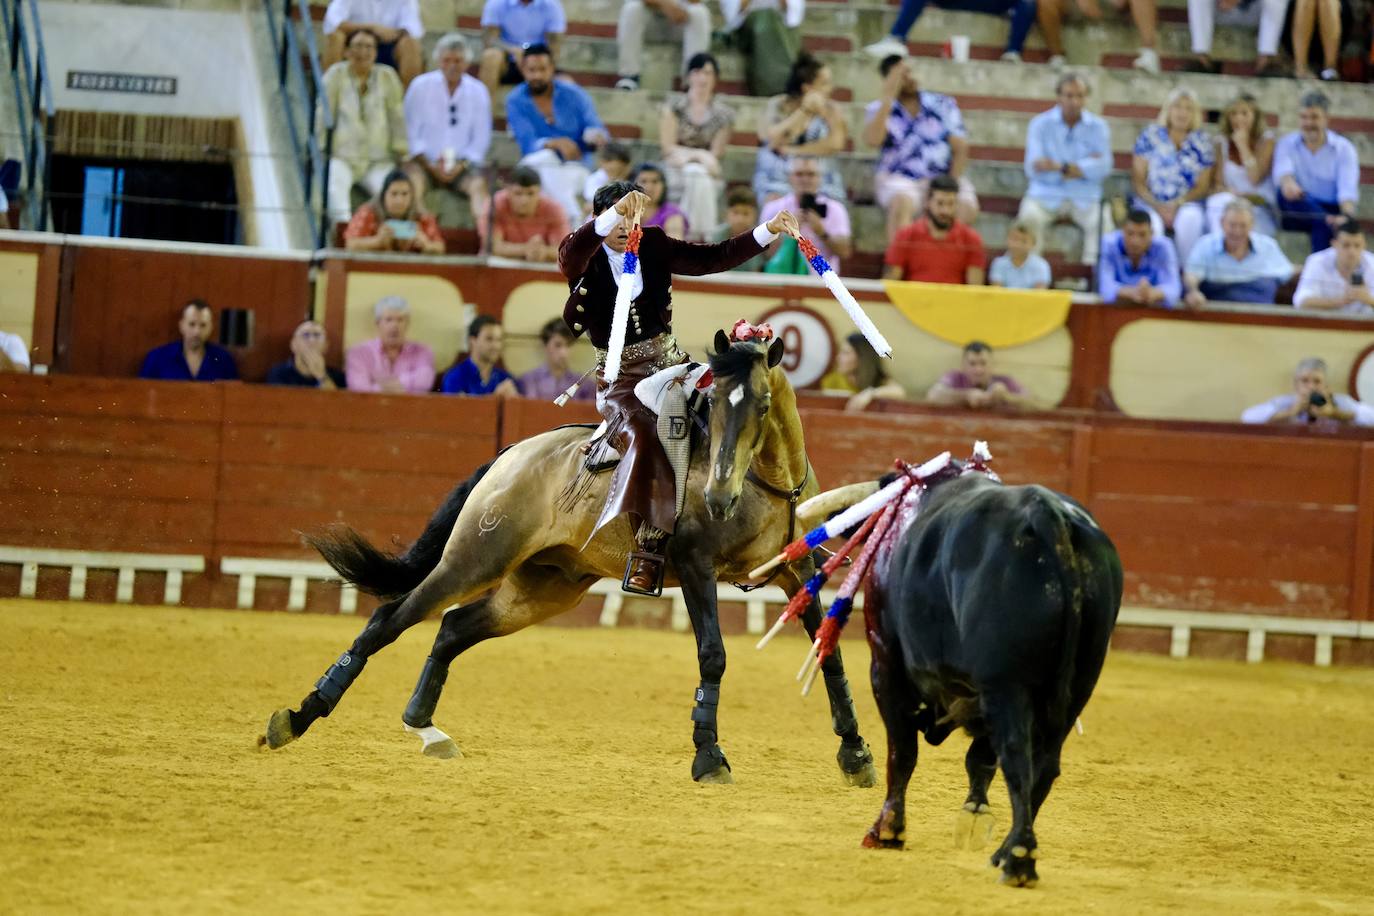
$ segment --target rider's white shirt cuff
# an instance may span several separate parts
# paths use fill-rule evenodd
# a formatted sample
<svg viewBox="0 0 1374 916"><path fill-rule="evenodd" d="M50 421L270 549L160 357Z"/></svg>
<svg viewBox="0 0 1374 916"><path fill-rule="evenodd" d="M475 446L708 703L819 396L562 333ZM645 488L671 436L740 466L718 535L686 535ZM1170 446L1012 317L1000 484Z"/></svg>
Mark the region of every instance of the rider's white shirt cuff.
<svg viewBox="0 0 1374 916"><path fill-rule="evenodd" d="M605 237L613 230L620 219L620 214L615 211L614 208L608 208L595 218L594 227L598 235Z"/></svg>
<svg viewBox="0 0 1374 916"><path fill-rule="evenodd" d="M766 247L774 242L780 236L768 230L766 223L757 226L753 231L754 240L762 247Z"/></svg>

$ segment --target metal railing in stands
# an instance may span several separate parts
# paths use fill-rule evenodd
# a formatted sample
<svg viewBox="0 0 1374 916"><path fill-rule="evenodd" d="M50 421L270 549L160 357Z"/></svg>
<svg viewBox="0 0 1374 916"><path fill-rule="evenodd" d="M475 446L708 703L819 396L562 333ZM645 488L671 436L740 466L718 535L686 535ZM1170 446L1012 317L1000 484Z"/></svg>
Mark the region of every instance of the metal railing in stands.
<svg viewBox="0 0 1374 916"><path fill-rule="evenodd" d="M41 231L49 228L49 189L51 170L52 133L55 123L54 98L48 70L36 0L0 0L0 8L8 54L8 64L14 88L20 137L23 147L23 199L29 214L30 228Z"/></svg>
<svg viewBox="0 0 1374 916"><path fill-rule="evenodd" d="M325 94L321 64L308 0L264 0L264 8L277 62L277 82L295 159L299 169L305 210L319 219L312 221L316 249L328 244L329 230L327 198L334 129L334 117ZM319 206L314 203L318 192ZM295 6L296 18L291 15Z"/></svg>

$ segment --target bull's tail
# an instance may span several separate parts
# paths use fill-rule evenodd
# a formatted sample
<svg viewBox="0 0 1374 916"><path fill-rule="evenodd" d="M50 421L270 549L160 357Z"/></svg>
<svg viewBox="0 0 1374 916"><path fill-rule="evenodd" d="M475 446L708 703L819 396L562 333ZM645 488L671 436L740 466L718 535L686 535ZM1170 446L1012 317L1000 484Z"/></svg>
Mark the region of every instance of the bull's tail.
<svg viewBox="0 0 1374 916"><path fill-rule="evenodd" d="M1060 652L1049 709L1051 721L1066 729L1073 723L1068 721L1083 612L1083 589L1076 552L1072 542L1070 523L1057 496L1049 491L1041 491L1030 508L1030 525L1044 549L1051 550L1055 561L1050 564L1058 573L1062 604L1062 626Z"/></svg>
<svg viewBox="0 0 1374 916"><path fill-rule="evenodd" d="M304 538L342 578L362 591L384 599L403 596L418 586L438 564L449 537L469 494L491 468L494 461L481 466L466 480L456 486L431 518L417 540L404 553L392 554L378 548L349 526L337 524L322 532L306 534Z"/></svg>

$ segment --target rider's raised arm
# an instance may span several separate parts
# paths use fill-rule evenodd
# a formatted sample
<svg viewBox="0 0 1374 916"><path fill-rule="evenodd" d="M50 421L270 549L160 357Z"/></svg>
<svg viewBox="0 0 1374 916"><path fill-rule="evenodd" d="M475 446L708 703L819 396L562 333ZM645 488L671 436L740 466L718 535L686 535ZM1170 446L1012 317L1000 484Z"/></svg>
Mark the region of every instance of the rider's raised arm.
<svg viewBox="0 0 1374 916"><path fill-rule="evenodd" d="M591 259L605 239L614 228L620 217L613 209L608 209L594 219L587 221L563 239L559 246L558 261L560 269L567 278L576 279L586 273Z"/></svg>
<svg viewBox="0 0 1374 916"><path fill-rule="evenodd" d="M744 263L760 253L778 237L762 224L753 230L715 244L691 243L669 238L669 271L674 274L701 276L727 271Z"/></svg>

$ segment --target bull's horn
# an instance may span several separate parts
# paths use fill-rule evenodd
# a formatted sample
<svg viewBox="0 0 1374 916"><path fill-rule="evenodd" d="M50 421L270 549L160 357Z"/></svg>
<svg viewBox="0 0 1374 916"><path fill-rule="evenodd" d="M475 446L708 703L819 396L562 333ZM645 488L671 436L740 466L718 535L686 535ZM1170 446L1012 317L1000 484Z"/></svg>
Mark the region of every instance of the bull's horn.
<svg viewBox="0 0 1374 916"><path fill-rule="evenodd" d="M878 491L879 487L878 481L864 481L824 492L798 505L797 513L800 529L807 531L824 522L827 517L859 502Z"/></svg>

